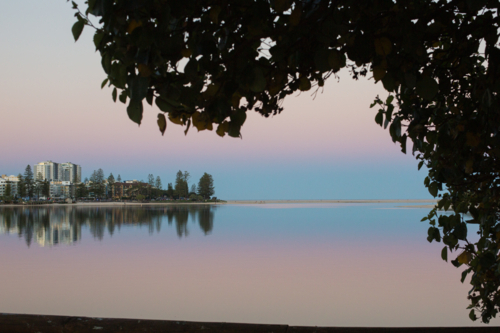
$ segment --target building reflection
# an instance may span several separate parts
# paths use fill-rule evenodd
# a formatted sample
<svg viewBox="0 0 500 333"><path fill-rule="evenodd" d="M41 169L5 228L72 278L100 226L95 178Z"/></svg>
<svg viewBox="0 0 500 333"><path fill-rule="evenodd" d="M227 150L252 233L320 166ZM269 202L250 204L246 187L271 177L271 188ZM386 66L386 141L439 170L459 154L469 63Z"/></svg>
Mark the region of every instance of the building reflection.
<svg viewBox="0 0 500 333"><path fill-rule="evenodd" d="M54 206L24 207L10 207L0 209L0 234L16 234L24 239L29 247L34 241L43 247L48 247L62 244L69 245L80 241L82 233L82 228L87 228L92 236L97 239L102 240L106 234L112 235L122 227L131 226L147 227L150 233L159 233L165 223L170 227L174 226L178 237L187 237L189 233L188 222L192 221L198 224L202 232L206 235L210 234L213 228L214 212L218 206L204 205L177 205L159 207L151 206L141 207L133 206L107 207L103 206L97 207Z"/></svg>

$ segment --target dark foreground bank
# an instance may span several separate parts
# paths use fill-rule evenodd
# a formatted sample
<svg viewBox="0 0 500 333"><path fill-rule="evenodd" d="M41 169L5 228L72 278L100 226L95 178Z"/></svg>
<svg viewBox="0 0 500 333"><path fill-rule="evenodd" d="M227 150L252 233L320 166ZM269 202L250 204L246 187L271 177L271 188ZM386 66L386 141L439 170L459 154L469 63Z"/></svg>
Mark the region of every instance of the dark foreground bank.
<svg viewBox="0 0 500 333"><path fill-rule="evenodd" d="M230 333L234 332L291 333L329 333L373 333L378 332L401 333L405 332L418 333L428 332L435 333L460 333L471 332L475 333L492 332L498 332L499 327L456 327L406 328L366 328L344 327L305 327L282 325L248 324L230 323L213 323L155 320L121 319L56 316L33 315L0 314L0 332L65 333L69 333L97 331L102 333L111 332L205 332L217 332Z"/></svg>

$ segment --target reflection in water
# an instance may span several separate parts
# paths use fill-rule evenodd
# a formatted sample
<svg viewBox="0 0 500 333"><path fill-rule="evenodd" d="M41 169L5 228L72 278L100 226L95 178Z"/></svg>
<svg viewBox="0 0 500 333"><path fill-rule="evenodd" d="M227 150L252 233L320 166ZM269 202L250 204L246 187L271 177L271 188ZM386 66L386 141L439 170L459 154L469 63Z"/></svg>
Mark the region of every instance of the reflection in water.
<svg viewBox="0 0 500 333"><path fill-rule="evenodd" d="M217 206L203 205L185 205L187 206L139 207L62 207L48 206L28 208L22 207L15 207L0 209L0 234L17 234L24 239L29 247L34 240L41 246L51 246L59 244L71 244L80 240L82 227L87 227L94 238L102 240L107 231L112 236L118 227L131 225L148 226L149 233L160 232L162 224L166 217L169 226L174 224L179 238L188 236L188 221L197 222L205 235L210 234L213 228L214 211Z"/></svg>

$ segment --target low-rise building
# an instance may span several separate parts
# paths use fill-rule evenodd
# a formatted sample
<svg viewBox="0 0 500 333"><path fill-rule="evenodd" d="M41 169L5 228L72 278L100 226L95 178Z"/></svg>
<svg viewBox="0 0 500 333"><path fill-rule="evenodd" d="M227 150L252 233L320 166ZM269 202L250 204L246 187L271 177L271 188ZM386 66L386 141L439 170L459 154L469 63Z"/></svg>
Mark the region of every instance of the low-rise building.
<svg viewBox="0 0 500 333"><path fill-rule="evenodd" d="M50 184L50 197L53 198L70 198L75 196L75 190L76 186L74 186L72 182L68 181L51 181Z"/></svg>
<svg viewBox="0 0 500 333"><path fill-rule="evenodd" d="M117 198L134 196L143 189L154 188L147 183L142 182L135 180L129 180L122 182L115 182L111 189L112 193L112 197Z"/></svg>
<svg viewBox="0 0 500 333"><path fill-rule="evenodd" d="M11 191L10 196L14 197L17 196L18 192L17 187L18 189L18 184L19 180L18 177L11 175L12 176L2 175L0 178L0 197L4 197L7 188L7 184L10 184L11 188Z"/></svg>

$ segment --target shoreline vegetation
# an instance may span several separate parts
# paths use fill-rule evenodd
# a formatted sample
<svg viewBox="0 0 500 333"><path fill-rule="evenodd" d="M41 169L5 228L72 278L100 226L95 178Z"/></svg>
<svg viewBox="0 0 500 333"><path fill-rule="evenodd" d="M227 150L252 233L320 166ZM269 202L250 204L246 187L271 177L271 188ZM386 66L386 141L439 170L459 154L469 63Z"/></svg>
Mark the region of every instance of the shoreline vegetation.
<svg viewBox="0 0 500 333"><path fill-rule="evenodd" d="M229 200L225 201L219 199L215 201L198 202L180 201L130 202L119 202L115 201L111 202L98 202L100 201L90 202L60 203L47 203L43 202L34 204L27 203L23 204L6 204L0 205L0 207L16 207L39 206L55 205L87 207L94 206L152 206L175 205L244 205L267 204L314 204L329 203L352 204L388 203L415 204L421 204L419 205L410 205L398 206L398 208L433 208L437 201L438 200L426 199L418 199L414 200L410 199L378 200L352 200L348 199L342 200Z"/></svg>
<svg viewBox="0 0 500 333"><path fill-rule="evenodd" d="M103 333L120 331L135 332L192 332L205 331L230 333L234 332L243 333L266 333L270 332L281 333L374 333L382 332L405 333L435 332L444 333L462 333L469 332L474 333L497 332L499 328L494 326L466 327L324 327L302 326L292 326L280 324L260 324L238 323L199 322L164 320L136 319L108 318L95 318L75 316L63 316L16 314L0 313L0 327L9 332L62 332L66 333L98 331Z"/></svg>
<svg viewBox="0 0 500 333"><path fill-rule="evenodd" d="M0 179L0 203L39 205L45 203L62 203L67 200L74 201L126 201L139 202L173 200L177 200L195 202L216 201L213 176L205 172L201 177L198 183L193 183L189 187L190 172L179 170L176 175L175 184L171 183L164 190L160 176L155 177L149 173L147 182L135 180L122 180L120 175L115 179L112 172L106 180L103 169L94 170L90 178L81 182L81 170L63 178L61 174L50 174L38 172L36 176L28 163L24 175L13 176L2 175ZM54 164L51 160L43 163Z"/></svg>

